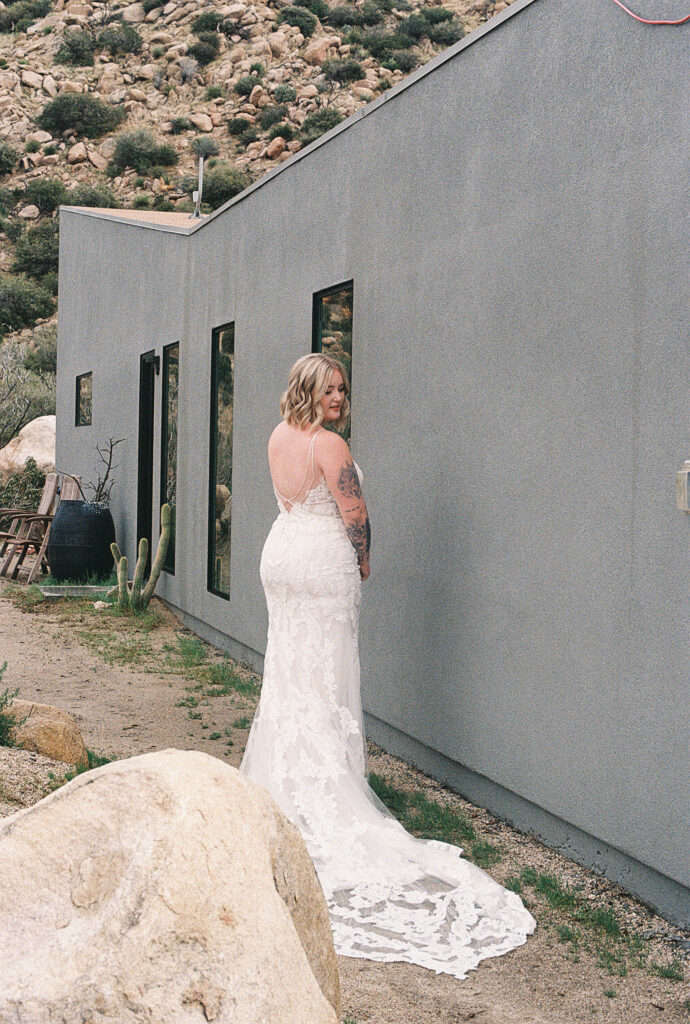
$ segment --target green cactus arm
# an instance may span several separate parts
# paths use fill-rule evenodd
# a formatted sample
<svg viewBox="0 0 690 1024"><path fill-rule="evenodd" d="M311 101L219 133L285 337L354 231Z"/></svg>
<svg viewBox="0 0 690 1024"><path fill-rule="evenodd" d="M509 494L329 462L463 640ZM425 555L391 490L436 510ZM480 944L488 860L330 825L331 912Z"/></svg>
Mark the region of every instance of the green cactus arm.
<svg viewBox="0 0 690 1024"><path fill-rule="evenodd" d="M133 578L131 593L131 598L132 606L136 608L139 606L144 574L148 553L148 542L147 538L141 538L139 542L138 553L138 557Z"/></svg>
<svg viewBox="0 0 690 1024"><path fill-rule="evenodd" d="M117 573L118 579L118 602L121 608L126 606L129 601L129 595L127 583L127 578L128 562L126 556L121 556L118 562L118 569Z"/></svg>
<svg viewBox="0 0 690 1024"><path fill-rule="evenodd" d="M113 556L115 562L119 564L119 562L122 556L119 548L117 544L114 542L110 544L110 549Z"/></svg>
<svg viewBox="0 0 690 1024"><path fill-rule="evenodd" d="M170 505L166 503L161 507L161 530L154 561L151 568L151 574L142 594L142 607L146 607L152 597L163 566L171 534L172 513Z"/></svg>

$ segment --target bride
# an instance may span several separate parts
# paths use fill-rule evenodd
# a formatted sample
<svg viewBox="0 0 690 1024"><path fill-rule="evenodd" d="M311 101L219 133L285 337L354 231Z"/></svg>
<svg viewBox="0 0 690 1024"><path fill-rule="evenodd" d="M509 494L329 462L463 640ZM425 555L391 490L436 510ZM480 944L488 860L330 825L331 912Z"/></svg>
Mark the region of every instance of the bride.
<svg viewBox="0 0 690 1024"><path fill-rule="evenodd" d="M353 462L346 441L323 425L341 428L349 414L349 386L343 365L325 354L310 354L296 361L280 404L283 420L269 437L268 458L279 512L263 548L260 571L268 607L269 625L262 693L239 771L266 788L302 834L326 898L337 954L384 962L403 961L462 978L484 958L498 956L524 943L537 924L516 894L503 888L483 871L461 857L460 848L438 841L418 839L407 832L367 784L367 757L360 691L358 632L361 582L369 577L370 530L360 468Z"/></svg>

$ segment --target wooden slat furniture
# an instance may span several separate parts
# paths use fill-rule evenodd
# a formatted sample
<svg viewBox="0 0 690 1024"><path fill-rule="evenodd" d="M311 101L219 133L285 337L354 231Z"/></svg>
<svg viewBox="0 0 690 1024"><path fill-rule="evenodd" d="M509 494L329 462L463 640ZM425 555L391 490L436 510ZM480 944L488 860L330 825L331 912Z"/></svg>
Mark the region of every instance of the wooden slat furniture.
<svg viewBox="0 0 690 1024"><path fill-rule="evenodd" d="M58 489L58 475L53 472L46 475L43 491L36 511L23 509L0 507L0 519L10 520L10 524L7 530L0 532L0 564L4 564L4 560L12 541L17 540L21 535L22 527L26 520L33 516L43 516L48 515L53 511Z"/></svg>
<svg viewBox="0 0 690 1024"><path fill-rule="evenodd" d="M37 579L44 568L49 573L49 567L46 556L50 527L54 514L61 500L78 500L81 496L78 478L64 475L56 497L54 511L46 514L28 516L22 521L18 537L9 543L6 555L0 562L0 576L17 579L21 567L27 568L31 562L27 583L31 584ZM25 562L27 555L29 555L29 562Z"/></svg>

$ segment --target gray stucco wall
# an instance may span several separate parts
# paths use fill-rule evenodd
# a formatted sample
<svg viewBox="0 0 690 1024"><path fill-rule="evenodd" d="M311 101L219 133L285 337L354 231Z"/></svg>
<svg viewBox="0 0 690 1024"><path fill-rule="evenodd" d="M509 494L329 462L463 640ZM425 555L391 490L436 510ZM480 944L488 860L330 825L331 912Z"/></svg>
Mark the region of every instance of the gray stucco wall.
<svg viewBox="0 0 690 1024"><path fill-rule="evenodd" d="M258 573L260 550L276 511L264 452L290 364L310 347L312 294L354 278L352 449L363 471L373 531L372 577L365 587L361 633L363 700L371 736L587 862L595 864L678 921L690 921L687 736L690 517L675 509L675 472L690 455L687 397L690 357L683 320L687 232L683 228L685 35L675 28L651 30L596 0L520 2L394 95L378 101L331 138L207 221L188 237L64 210L61 219L58 415L58 468L86 472L93 441L125 432L130 439L118 480L114 510L120 538L133 555L139 353L180 340L180 379L177 570L159 589L192 623L251 659L264 650L267 620ZM206 591L206 537L211 329L232 320L236 326L231 597L229 603ZM94 426L73 428L74 376L94 368Z"/></svg>

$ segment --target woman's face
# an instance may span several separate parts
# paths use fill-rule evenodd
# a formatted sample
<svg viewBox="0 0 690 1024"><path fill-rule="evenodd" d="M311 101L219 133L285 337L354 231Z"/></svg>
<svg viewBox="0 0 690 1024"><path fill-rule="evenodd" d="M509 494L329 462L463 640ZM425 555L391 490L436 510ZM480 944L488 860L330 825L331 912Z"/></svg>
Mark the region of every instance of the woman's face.
<svg viewBox="0 0 690 1024"><path fill-rule="evenodd" d="M326 424L336 421L340 415L343 402L346 396L344 383L342 375L339 370L334 369L331 374L328 386L325 393L320 402L321 407L323 411L323 423Z"/></svg>

